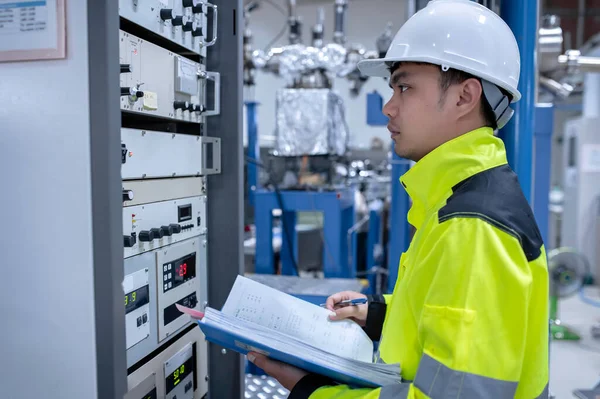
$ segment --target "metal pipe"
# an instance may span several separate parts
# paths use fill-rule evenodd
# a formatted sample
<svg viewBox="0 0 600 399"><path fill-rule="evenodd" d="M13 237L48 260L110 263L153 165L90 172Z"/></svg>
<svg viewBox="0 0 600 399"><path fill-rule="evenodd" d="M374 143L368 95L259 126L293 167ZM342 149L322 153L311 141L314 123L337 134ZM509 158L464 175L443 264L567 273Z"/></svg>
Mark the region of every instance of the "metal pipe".
<svg viewBox="0 0 600 399"><path fill-rule="evenodd" d="M569 50L564 54L559 56L558 59L559 64L566 66L570 69L570 72L576 72L574 71L585 72L600 72L600 57L581 56L580 50Z"/></svg>
<svg viewBox="0 0 600 399"><path fill-rule="evenodd" d="M568 84L562 84L555 80L548 78L544 76L540 76L540 85L548 90L554 94L562 98L567 98L571 94L574 89L574 87Z"/></svg>
<svg viewBox="0 0 600 399"><path fill-rule="evenodd" d="M341 44L345 44L346 39L345 36L345 17L347 5L347 0L335 0L334 8L335 14L334 43Z"/></svg>
<svg viewBox="0 0 600 399"><path fill-rule="evenodd" d="M289 25L290 29L289 36L289 41L291 45L301 43L302 31L301 21L297 15L296 10L296 0L289 0L288 6L289 12Z"/></svg>
<svg viewBox="0 0 600 399"><path fill-rule="evenodd" d="M498 135L504 140L507 152L507 156L509 163L518 176L525 196L529 202L532 196L532 167L533 139L535 112L537 67L536 62L536 49L538 30L538 0L503 0L501 4L501 16L507 23L512 30L517 40L521 56L521 74L518 88L522 95L521 100L514 104L515 113L512 119L502 130Z"/></svg>
<svg viewBox="0 0 600 399"><path fill-rule="evenodd" d="M313 28L312 35L312 46L319 48L323 47L324 27L325 11L323 7L319 7L317 17L317 22Z"/></svg>
<svg viewBox="0 0 600 399"><path fill-rule="evenodd" d="M577 27L576 40L577 48L579 48L583 45L585 28L585 8L586 10L585 0L579 0L578 4L578 8Z"/></svg>

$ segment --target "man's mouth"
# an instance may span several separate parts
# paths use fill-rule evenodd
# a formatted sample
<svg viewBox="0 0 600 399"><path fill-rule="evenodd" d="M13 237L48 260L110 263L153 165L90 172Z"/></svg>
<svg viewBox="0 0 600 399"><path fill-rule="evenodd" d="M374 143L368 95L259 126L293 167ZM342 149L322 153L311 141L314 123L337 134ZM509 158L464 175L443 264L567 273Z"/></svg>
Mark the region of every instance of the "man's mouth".
<svg viewBox="0 0 600 399"><path fill-rule="evenodd" d="M391 138L393 138L399 135L401 133L398 131L392 130L388 130L390 131Z"/></svg>

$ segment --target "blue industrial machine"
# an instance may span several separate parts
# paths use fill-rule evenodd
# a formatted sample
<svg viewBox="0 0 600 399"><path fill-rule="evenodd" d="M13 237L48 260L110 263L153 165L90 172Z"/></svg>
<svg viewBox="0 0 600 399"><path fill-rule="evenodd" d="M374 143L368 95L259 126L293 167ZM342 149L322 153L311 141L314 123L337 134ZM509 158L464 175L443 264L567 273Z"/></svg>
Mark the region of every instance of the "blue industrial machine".
<svg viewBox="0 0 600 399"><path fill-rule="evenodd" d="M389 239L387 243L387 270L388 274L387 285L387 292L392 292L394 288L397 278L398 264L401 254L407 250L410 244L411 237L410 230L410 226L407 220L407 215L410 205L410 198L402 186L399 181L401 176L409 170L411 162L396 155L392 143L391 152L391 200L389 218ZM376 92L372 92L367 95L367 124L374 126L385 126L388 122L388 118L382 113L383 105L383 99L380 94ZM376 233L369 228L369 239Z"/></svg>

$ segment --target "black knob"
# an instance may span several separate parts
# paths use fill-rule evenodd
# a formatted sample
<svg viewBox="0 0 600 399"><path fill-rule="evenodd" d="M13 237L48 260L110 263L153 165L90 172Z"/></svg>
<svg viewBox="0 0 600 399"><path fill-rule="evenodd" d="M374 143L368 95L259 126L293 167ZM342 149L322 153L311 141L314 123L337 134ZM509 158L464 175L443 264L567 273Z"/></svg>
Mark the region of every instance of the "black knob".
<svg viewBox="0 0 600 399"><path fill-rule="evenodd" d="M192 7L192 12L196 14L200 14L203 13L203 8L202 3L198 3L198 5Z"/></svg>
<svg viewBox="0 0 600 399"><path fill-rule="evenodd" d="M134 194L132 190L125 190L124 188L123 193L123 202L128 201L130 201L134 199Z"/></svg>
<svg viewBox="0 0 600 399"><path fill-rule="evenodd" d="M174 234L178 234L181 233L182 227L181 229L181 225L177 224L170 224L169 226L172 230Z"/></svg>
<svg viewBox="0 0 600 399"><path fill-rule="evenodd" d="M193 106L193 111L196 112L203 113L205 111L205 107L203 105L199 105L197 104Z"/></svg>
<svg viewBox="0 0 600 399"><path fill-rule="evenodd" d="M172 236L173 232L173 230L171 226L161 226L160 229L164 236Z"/></svg>
<svg viewBox="0 0 600 399"><path fill-rule="evenodd" d="M128 151L126 146L127 145L122 143L121 146L121 158L122 164L125 164L126 162L126 156Z"/></svg>
<svg viewBox="0 0 600 399"><path fill-rule="evenodd" d="M182 27L182 30L187 32L190 31L196 30L196 25L195 21L193 22L189 22L185 23Z"/></svg>
<svg viewBox="0 0 600 399"><path fill-rule="evenodd" d="M172 19L172 25L175 26L181 26L188 21L186 16L178 16Z"/></svg>
<svg viewBox="0 0 600 399"><path fill-rule="evenodd" d="M175 101L173 105L175 110L180 109L184 110L188 109L189 105L190 104L186 101Z"/></svg>
<svg viewBox="0 0 600 399"><path fill-rule="evenodd" d="M127 236L124 236L124 247L128 247L129 248L136 244L136 237L131 235Z"/></svg>
<svg viewBox="0 0 600 399"><path fill-rule="evenodd" d="M163 21L171 20L175 19L176 16L174 10L172 9L163 9L161 10L160 11L160 16Z"/></svg>
<svg viewBox="0 0 600 399"><path fill-rule="evenodd" d="M188 107L186 109L191 112L195 111L194 110L194 104L190 103L188 103Z"/></svg>
<svg viewBox="0 0 600 399"><path fill-rule="evenodd" d="M132 72L130 64L120 64L120 73L130 73Z"/></svg>
<svg viewBox="0 0 600 399"><path fill-rule="evenodd" d="M144 96L144 92L142 91L137 90L139 91L135 91L135 97L139 98L143 98Z"/></svg>
<svg viewBox="0 0 600 399"><path fill-rule="evenodd" d="M148 242L153 241L155 237L153 231L144 231L146 230L139 232L139 240L142 242Z"/></svg>
<svg viewBox="0 0 600 399"><path fill-rule="evenodd" d="M162 230L158 228L154 228L150 229L150 231L152 234L153 232L154 238L159 239L163 238L163 234L164 235Z"/></svg>
<svg viewBox="0 0 600 399"><path fill-rule="evenodd" d="M198 27L192 31L192 36L195 37L202 36L202 28L200 27Z"/></svg>
<svg viewBox="0 0 600 399"><path fill-rule="evenodd" d="M183 7L185 8L192 7L196 7L200 4L200 0L182 0Z"/></svg>
<svg viewBox="0 0 600 399"><path fill-rule="evenodd" d="M130 87L122 87L120 88L121 92L121 96L127 96L132 95L132 91Z"/></svg>

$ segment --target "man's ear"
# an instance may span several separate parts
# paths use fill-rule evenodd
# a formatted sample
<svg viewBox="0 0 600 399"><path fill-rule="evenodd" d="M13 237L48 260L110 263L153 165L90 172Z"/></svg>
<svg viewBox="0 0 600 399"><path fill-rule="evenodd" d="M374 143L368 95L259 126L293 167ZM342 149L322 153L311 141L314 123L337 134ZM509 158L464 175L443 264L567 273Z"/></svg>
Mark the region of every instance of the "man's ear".
<svg viewBox="0 0 600 399"><path fill-rule="evenodd" d="M477 79L471 78L465 81L460 85L459 98L457 105L460 116L464 116L471 112L479 106L481 97L483 94L481 83Z"/></svg>

